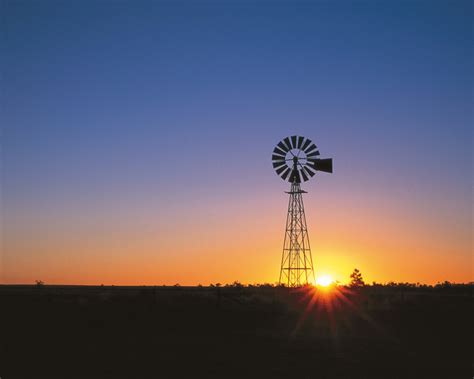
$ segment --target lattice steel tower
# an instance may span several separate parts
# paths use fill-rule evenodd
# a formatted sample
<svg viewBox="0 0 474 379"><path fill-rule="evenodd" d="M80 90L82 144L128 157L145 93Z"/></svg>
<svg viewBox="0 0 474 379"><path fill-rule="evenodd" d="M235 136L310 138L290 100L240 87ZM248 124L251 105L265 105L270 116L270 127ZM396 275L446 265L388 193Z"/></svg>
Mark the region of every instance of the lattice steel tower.
<svg viewBox="0 0 474 379"><path fill-rule="evenodd" d="M302 194L307 192L301 189L301 180L308 181L318 171L332 173L332 159L319 159L320 154L315 144L310 140L300 136L290 136L279 142L273 151L272 160L275 171L282 179L291 183L289 194L289 203L281 263L279 283L291 287L295 287L314 282L314 269L309 240Z"/></svg>

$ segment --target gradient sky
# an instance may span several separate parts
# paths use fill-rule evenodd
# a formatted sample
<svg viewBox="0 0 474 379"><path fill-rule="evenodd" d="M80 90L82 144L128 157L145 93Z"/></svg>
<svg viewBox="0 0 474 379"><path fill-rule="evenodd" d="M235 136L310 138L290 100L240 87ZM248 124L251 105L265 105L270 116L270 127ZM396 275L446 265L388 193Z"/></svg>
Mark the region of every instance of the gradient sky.
<svg viewBox="0 0 474 379"><path fill-rule="evenodd" d="M472 98L473 74L472 1L191 1L3 1L1 11L1 77L2 173L1 182L2 260L1 283L33 283L37 278L51 284L185 284L277 282L278 278L289 186L274 173L270 159L273 146L286 135L298 134L314 139L323 157L334 158L334 174L317 174L316 179L304 184L306 214L317 275L330 274L344 283L354 267L359 268L367 281L459 282L472 280Z"/></svg>

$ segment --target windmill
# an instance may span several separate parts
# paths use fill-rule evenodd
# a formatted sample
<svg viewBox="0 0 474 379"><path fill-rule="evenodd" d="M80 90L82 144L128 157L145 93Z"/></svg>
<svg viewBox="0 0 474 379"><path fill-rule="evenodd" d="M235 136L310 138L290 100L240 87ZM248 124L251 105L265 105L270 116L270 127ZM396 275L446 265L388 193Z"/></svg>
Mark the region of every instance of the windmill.
<svg viewBox="0 0 474 379"><path fill-rule="evenodd" d="M314 282L314 270L307 228L302 193L308 193L301 189L300 185L302 181L306 182L319 171L332 173L332 159L320 159L317 147L311 140L301 136L290 136L279 142L273 151L272 158L273 166L276 172L282 179L291 183L289 194L289 201L279 280L280 284L290 287L295 287Z"/></svg>

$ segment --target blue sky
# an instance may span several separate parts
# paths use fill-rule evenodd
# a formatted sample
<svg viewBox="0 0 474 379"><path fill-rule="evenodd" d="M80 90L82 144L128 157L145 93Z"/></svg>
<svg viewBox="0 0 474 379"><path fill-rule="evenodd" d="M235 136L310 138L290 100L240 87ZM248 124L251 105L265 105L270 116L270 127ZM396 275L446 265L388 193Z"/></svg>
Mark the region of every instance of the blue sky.
<svg viewBox="0 0 474 379"><path fill-rule="evenodd" d="M192 212L198 204L241 204L254 218L266 213L273 217L268 204L258 212L248 204L280 193L288 187L272 170L270 159L272 148L282 137L298 133L316 141L323 157L334 157L335 174L309 183L307 188L316 195L307 201L317 207L319 195L332 194L333 207L347 209L366 201L368 208L406 208L406 213L396 217L415 219L428 235L444 230L448 235L459 233L460 265L470 264L472 185L472 3L468 1L226 1L222 2L186 1L4 1L2 7L2 194L4 234L4 269L14 266L14 256L42 259L40 253L22 251L12 241L42 228L40 220L51 226L51 235L61 232L50 225L65 225L72 230L78 227L76 217L100 219L109 226L119 217L140 219L149 208L167 210L179 218L200 217ZM224 205L218 211L220 218L233 217ZM285 199L275 201L284 214ZM440 220L436 229L429 226L432 219ZM404 238L396 233L386 238ZM357 214L346 215L356 222Z"/></svg>

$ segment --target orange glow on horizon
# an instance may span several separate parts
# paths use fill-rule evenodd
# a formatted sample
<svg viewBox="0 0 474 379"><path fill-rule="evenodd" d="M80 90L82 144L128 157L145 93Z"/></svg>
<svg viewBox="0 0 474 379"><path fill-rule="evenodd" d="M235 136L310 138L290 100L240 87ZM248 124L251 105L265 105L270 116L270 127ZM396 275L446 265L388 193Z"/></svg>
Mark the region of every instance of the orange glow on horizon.
<svg viewBox="0 0 474 379"><path fill-rule="evenodd" d="M107 207L58 209L50 213L25 211L5 225L1 273L0 282L7 284L34 284L35 280L42 280L47 284L175 285L224 284L238 281L244 284L268 283L276 284L278 280L286 208L284 195L276 192L270 196L263 196L256 200L254 195L231 203L224 197L211 200L204 199L197 205L186 199L179 205L171 204L158 208L133 204L126 208ZM408 208L386 205L381 213L376 202L371 203L374 196L363 198L352 193L325 193L319 189L317 196L304 198L316 277L327 273L336 282L346 284L354 267L360 270L366 283L404 282L434 284L447 280L453 282L472 282L471 248L468 223L457 226L448 234L445 225L415 214Z"/></svg>

